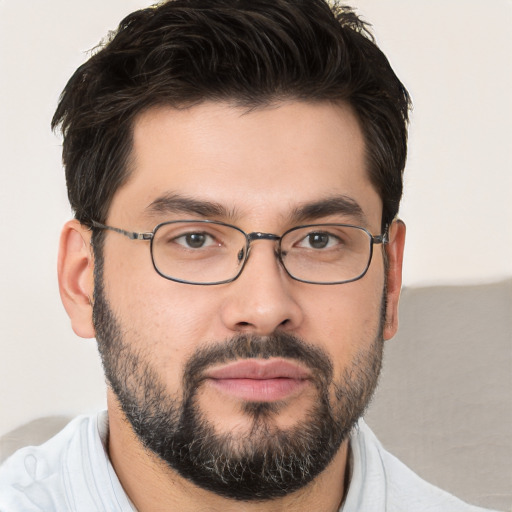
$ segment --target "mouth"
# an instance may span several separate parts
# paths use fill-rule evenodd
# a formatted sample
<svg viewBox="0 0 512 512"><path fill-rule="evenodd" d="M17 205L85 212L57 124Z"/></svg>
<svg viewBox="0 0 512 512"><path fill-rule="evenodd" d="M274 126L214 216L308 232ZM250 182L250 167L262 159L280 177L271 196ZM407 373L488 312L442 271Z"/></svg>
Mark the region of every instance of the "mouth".
<svg viewBox="0 0 512 512"><path fill-rule="evenodd" d="M206 373L206 380L216 389L222 393L242 400L256 402L273 402L286 399L298 394L310 383L311 373L299 365L289 361L280 359L262 360L251 360L238 361L214 368Z"/></svg>

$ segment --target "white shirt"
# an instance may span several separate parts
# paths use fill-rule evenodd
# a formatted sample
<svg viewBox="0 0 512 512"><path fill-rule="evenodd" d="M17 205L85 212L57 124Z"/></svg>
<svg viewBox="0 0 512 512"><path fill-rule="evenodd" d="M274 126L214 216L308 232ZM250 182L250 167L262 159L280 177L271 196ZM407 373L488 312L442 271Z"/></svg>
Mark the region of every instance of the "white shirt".
<svg viewBox="0 0 512 512"><path fill-rule="evenodd" d="M108 457L106 446L108 431L108 417L106 411L97 415L77 417L55 436L39 447L28 447L20 449L0 467L0 512L136 512L120 483Z"/></svg>
<svg viewBox="0 0 512 512"><path fill-rule="evenodd" d="M57 435L39 447L27 447L19 450L3 464L0 470L0 512L137 512L124 491L111 464L107 453L108 419L106 411L97 415L77 417ZM484 509L468 505L449 494L425 482L383 448L364 421L360 420L351 437L352 473L349 490L344 504L340 512L483 512Z"/></svg>

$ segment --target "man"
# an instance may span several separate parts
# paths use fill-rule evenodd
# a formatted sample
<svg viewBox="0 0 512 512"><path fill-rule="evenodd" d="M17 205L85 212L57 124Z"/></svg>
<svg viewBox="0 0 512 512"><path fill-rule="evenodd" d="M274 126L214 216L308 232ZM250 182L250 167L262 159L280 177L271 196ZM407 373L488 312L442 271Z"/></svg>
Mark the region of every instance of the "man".
<svg viewBox="0 0 512 512"><path fill-rule="evenodd" d="M77 70L65 88L53 122L64 134L63 154L69 197L76 216L63 229L58 266L61 295L75 332L82 337L96 337L108 384L108 413L78 418L42 447L21 449L0 469L0 510L54 510L305 511L479 511L421 480L382 448L361 418L376 386L384 342L396 333L405 227L397 217L405 158L409 96L362 23L348 7L330 7L321 0L295 1L176 0L129 15L109 42Z"/></svg>

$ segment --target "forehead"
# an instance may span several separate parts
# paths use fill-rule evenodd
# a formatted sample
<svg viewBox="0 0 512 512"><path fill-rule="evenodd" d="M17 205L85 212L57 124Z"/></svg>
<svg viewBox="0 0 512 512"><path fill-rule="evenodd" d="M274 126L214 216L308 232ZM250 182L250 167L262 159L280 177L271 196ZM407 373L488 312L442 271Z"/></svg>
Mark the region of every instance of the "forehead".
<svg viewBox="0 0 512 512"><path fill-rule="evenodd" d="M219 204L234 217L284 218L301 204L342 196L357 203L371 223L380 221L381 201L368 179L363 138L358 122L349 106L329 103L309 103L296 101L250 110L224 103L207 102L185 109L162 107L150 109L138 117L133 127L132 173L129 180L115 195L109 218L127 210L126 221L135 221L134 216L155 215L159 212L150 206L160 199L173 196Z"/></svg>

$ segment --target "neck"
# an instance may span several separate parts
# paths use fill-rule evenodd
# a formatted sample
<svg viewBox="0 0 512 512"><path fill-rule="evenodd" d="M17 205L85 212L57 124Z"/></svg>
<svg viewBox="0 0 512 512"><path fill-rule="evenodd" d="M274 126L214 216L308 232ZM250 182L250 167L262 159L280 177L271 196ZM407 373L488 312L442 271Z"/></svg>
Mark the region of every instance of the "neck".
<svg viewBox="0 0 512 512"><path fill-rule="evenodd" d="M275 512L284 510L295 512L317 510L337 512L348 489L348 440L344 441L332 461L322 473L305 488L280 498L264 501L247 502L228 499L198 487L179 475L153 453L144 448L134 433L128 421L117 405L117 401L109 395L109 439L108 446L110 459L117 475L125 491L139 512L155 512L171 510L179 510L183 512L193 512L203 509L206 503L210 512Z"/></svg>

